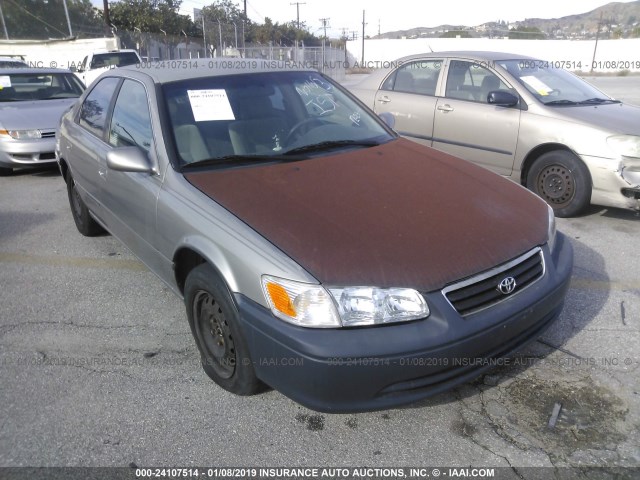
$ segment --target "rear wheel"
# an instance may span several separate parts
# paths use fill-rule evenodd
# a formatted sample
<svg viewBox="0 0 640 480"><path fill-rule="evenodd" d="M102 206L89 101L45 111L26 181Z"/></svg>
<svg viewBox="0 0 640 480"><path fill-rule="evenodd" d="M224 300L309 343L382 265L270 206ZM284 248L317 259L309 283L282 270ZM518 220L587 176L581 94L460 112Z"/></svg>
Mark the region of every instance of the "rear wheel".
<svg viewBox="0 0 640 480"><path fill-rule="evenodd" d="M190 271L185 283L185 303L189 320L196 343L200 352L203 369L212 380L226 390L239 395L251 395L263 389L264 385L257 379L246 343L240 329L238 312L234 302L227 288L210 265L204 263Z"/></svg>
<svg viewBox="0 0 640 480"><path fill-rule="evenodd" d="M77 228L82 235L89 236L95 236L104 232L104 229L92 218L86 205L79 194L76 183L69 172L67 175L67 191L72 215Z"/></svg>
<svg viewBox="0 0 640 480"><path fill-rule="evenodd" d="M5 167L0 167L0 176L8 176L12 174L14 169Z"/></svg>
<svg viewBox="0 0 640 480"><path fill-rule="evenodd" d="M556 217L570 217L578 214L585 209L590 202L592 190L590 175L586 166L572 152L557 150L542 155L533 163L527 175L526 184L527 188L534 192L547 202L553 209Z"/></svg>

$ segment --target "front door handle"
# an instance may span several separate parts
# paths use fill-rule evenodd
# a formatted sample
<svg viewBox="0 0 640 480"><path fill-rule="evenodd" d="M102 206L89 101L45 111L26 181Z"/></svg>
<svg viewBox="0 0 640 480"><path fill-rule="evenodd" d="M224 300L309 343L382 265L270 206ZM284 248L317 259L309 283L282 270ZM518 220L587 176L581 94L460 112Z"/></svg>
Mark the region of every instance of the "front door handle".
<svg viewBox="0 0 640 480"><path fill-rule="evenodd" d="M376 100L380 103L381 103L385 104L390 102L392 100L387 96L385 95L380 97Z"/></svg>
<svg viewBox="0 0 640 480"><path fill-rule="evenodd" d="M448 104L444 104L446 105L441 105L436 108L439 110L445 112L450 112L454 110L455 109Z"/></svg>

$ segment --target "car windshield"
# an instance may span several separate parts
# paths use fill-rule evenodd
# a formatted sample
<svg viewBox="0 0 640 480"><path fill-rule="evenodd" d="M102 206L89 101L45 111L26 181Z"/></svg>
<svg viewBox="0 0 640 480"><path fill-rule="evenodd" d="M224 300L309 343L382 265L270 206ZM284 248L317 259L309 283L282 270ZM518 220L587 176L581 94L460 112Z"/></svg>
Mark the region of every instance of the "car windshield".
<svg viewBox="0 0 640 480"><path fill-rule="evenodd" d="M325 77L315 72L290 72L280 71L190 79L164 85L163 90L177 152L181 165L204 161L222 166L227 166L249 161L282 161L348 148L360 148L379 144L396 138L383 127L381 122Z"/></svg>
<svg viewBox="0 0 640 480"><path fill-rule="evenodd" d="M0 60L0 68L18 68L27 67L30 66L26 63L22 61L16 60Z"/></svg>
<svg viewBox="0 0 640 480"><path fill-rule="evenodd" d="M78 98L82 93L84 88L78 78L71 73L18 73L4 74L0 72L0 102L30 101L37 100L51 100L67 98Z"/></svg>
<svg viewBox="0 0 640 480"><path fill-rule="evenodd" d="M508 71L513 76L531 93L541 102L551 106L590 105L596 103L617 102L578 77L561 68L556 68L549 62L527 59L519 60L505 60L497 62L500 66Z"/></svg>
<svg viewBox="0 0 640 480"><path fill-rule="evenodd" d="M90 68L95 69L109 67L118 67L137 64L141 61L135 52L111 52L107 53L94 54L91 63Z"/></svg>

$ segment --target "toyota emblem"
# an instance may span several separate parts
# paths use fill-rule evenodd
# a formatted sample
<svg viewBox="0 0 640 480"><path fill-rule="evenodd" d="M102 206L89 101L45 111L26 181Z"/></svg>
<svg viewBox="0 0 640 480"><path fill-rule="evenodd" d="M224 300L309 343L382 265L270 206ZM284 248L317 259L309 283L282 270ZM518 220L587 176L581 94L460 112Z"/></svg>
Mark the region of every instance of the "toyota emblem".
<svg viewBox="0 0 640 480"><path fill-rule="evenodd" d="M496 289L504 295L509 295L515 290L516 286L516 282L515 278L511 277L505 277L498 285Z"/></svg>

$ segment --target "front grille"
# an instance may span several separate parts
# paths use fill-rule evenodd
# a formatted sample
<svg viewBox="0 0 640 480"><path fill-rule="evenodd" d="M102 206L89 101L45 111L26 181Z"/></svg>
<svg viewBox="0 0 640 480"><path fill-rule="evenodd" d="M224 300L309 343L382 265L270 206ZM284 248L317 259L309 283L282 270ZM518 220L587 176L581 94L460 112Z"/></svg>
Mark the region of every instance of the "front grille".
<svg viewBox="0 0 640 480"><path fill-rule="evenodd" d="M503 265L447 287L442 291L448 301L461 315L465 316L492 306L515 295L541 278L544 274L545 267L541 249L537 247L529 252ZM515 279L515 288L510 292L506 294L499 290L499 286L502 281L510 278Z"/></svg>
<svg viewBox="0 0 640 480"><path fill-rule="evenodd" d="M54 138L55 136L55 130L51 131L41 131L41 138Z"/></svg>

